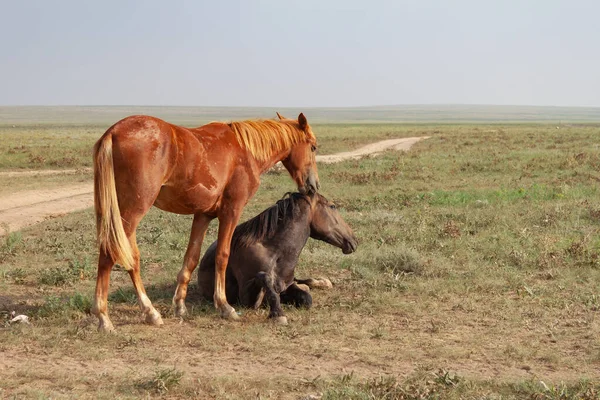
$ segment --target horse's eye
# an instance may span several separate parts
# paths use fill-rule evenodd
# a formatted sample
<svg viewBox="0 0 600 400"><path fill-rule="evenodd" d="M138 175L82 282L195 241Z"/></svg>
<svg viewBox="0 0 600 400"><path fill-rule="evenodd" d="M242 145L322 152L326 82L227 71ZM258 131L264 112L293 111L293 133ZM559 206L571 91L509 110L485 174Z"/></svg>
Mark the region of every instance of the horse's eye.
<svg viewBox="0 0 600 400"><path fill-rule="evenodd" d="M336 207L333 203L332 205L331 203L330 208L335 210L336 208Z"/></svg>
<svg viewBox="0 0 600 400"><path fill-rule="evenodd" d="M312 145L311 147L311 151L314 152L316 152L317 148L315 145Z"/></svg>

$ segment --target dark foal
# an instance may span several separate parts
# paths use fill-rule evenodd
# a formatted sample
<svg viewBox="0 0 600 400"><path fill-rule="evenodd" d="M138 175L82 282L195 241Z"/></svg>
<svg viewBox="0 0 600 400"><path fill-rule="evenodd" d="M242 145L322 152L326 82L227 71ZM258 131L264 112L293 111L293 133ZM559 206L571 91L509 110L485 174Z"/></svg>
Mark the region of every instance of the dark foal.
<svg viewBox="0 0 600 400"><path fill-rule="evenodd" d="M352 253L357 248L357 240L351 229L345 222L333 204L320 194L307 195L293 193L279 201L274 205L257 216L238 226L234 231L226 276L226 298L231 303L238 302L244 306L258 308L261 304L265 295L270 308L269 318L274 318L276 322L285 324L287 320L281 307L281 302L298 306L311 307L312 300L311 294L300 288L297 283L304 282L310 284L312 280L300 281L295 280L294 273L301 252L309 237L324 241L343 250L344 254ZM201 260L198 272L198 281L201 294L208 300L212 299L214 286L214 266L217 242L213 242Z"/></svg>

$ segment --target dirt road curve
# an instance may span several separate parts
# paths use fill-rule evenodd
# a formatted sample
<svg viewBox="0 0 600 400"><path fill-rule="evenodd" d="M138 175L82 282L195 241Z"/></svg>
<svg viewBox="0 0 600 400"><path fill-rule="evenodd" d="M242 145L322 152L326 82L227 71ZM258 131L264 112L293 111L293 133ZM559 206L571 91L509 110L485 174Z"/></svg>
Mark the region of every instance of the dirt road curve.
<svg viewBox="0 0 600 400"><path fill-rule="evenodd" d="M430 137L409 137L411 138L391 139L369 144L353 151L327 155L317 156L317 162L328 163L334 163L350 159L357 159L367 155L372 155L381 153L387 150L408 150L418 141L429 138Z"/></svg>
<svg viewBox="0 0 600 400"><path fill-rule="evenodd" d="M26 191L14 193L0 198L0 235L6 234L7 225L9 231L13 231L18 230L26 226L40 222L48 218L54 217L93 206L93 182L72 186L68 186L54 189Z"/></svg>
<svg viewBox="0 0 600 400"><path fill-rule="evenodd" d="M9 231L14 231L42 221L46 219L93 206L93 182L67 186L54 189L17 192L0 198L0 235L5 234L7 226ZM317 162L328 163L333 163L379 153L389 149L398 150L408 150L415 143L428 137L412 137L408 138L386 140L370 144L353 151L329 155L317 156ZM41 171L7 172L0 172L0 176L7 176L11 177L77 173L81 170L45 170Z"/></svg>

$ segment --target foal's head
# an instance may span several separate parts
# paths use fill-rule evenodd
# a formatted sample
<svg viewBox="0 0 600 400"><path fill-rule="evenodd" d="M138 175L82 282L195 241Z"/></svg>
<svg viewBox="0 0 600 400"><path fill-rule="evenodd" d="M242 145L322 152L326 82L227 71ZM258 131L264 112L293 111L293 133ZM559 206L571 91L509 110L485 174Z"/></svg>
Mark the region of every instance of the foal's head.
<svg viewBox="0 0 600 400"><path fill-rule="evenodd" d="M358 241L352 230L342 218L337 210L335 205L323 196L319 194L312 195L311 208L312 215L310 229L311 229L310 236L315 239L321 240L342 249L344 254L349 254L355 251L358 245Z"/></svg>
<svg viewBox="0 0 600 400"><path fill-rule="evenodd" d="M316 193L320 187L315 155L317 147L316 139L309 125L305 116L301 113L298 117L297 122L283 117L277 112L279 119L283 122L293 124L305 134L307 140L296 143L292 148L289 155L281 161L296 183L300 192L304 194Z"/></svg>

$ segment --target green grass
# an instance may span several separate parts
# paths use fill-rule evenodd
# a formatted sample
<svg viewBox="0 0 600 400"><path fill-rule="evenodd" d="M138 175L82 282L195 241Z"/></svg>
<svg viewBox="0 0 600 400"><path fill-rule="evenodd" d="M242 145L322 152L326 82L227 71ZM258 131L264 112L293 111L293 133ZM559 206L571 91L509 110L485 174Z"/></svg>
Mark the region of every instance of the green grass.
<svg viewBox="0 0 600 400"><path fill-rule="evenodd" d="M150 298L166 320L161 330L142 325L128 273L116 267L111 276L110 313L118 333L107 336L95 333L96 320L88 314L95 283L94 213L87 210L47 221L6 237L0 245L0 309L6 317L13 310L32 316L32 325L7 325L0 329L0 348L8 361L18 359L26 346L28 361L13 365L10 373L3 373L0 397L55 397L134 398L146 396L221 398L303 398L310 394L336 399L598 399L600 375L600 289L600 204L598 189L600 165L599 126L556 127L548 125L462 125L316 124L320 153L338 152L387 137L433 136L406 153L388 152L378 156L319 167L323 195L334 200L360 241L357 253L347 256L327 244L309 240L296 273L300 277L329 277L335 285L331 291L313 291L314 307L310 310L285 309L291 324L283 328L266 323L267 310L244 310L241 324L219 320L211 305L199 299L192 283L187 300L190 316L182 321L172 315L171 299L191 228L191 217L169 214L153 209L140 224L137 237L142 256L142 275ZM295 187L285 171L264 174L259 192L248 204L242 219L251 218ZM61 159L61 148L51 146L53 132L38 132L48 138L48 159ZM83 132L73 151L78 154L97 137ZM12 158L3 169L31 168L26 159ZM205 247L216 238L216 223L209 227ZM13 138L1 146L15 146ZM30 151L38 151L32 139Z"/></svg>
<svg viewBox="0 0 600 400"><path fill-rule="evenodd" d="M100 125L79 125L71 126L49 125L20 125L14 128L6 125L0 125L0 136L2 140L0 144L0 170L10 169L60 169L88 167L92 167L92 145L108 127Z"/></svg>
<svg viewBox="0 0 600 400"><path fill-rule="evenodd" d="M144 390L151 392L155 392L159 394L165 394L172 388L178 385L185 372L179 371L174 367L172 368L168 368L157 370L151 380L147 381L142 381L139 383L139 387Z"/></svg>
<svg viewBox="0 0 600 400"><path fill-rule="evenodd" d="M596 382L592 382L584 380L570 384L561 383L555 386L549 385L542 381L529 380L516 384L487 381L469 381L452 372L441 369L436 371L421 370L404 380L399 380L391 376L380 377L363 381L357 381L353 375L344 375L329 383L326 388L322 398L326 400L381 400L396 399L400 400L471 399L487 399L518 400L522 399L559 400L594 400L600 396L600 385Z"/></svg>

